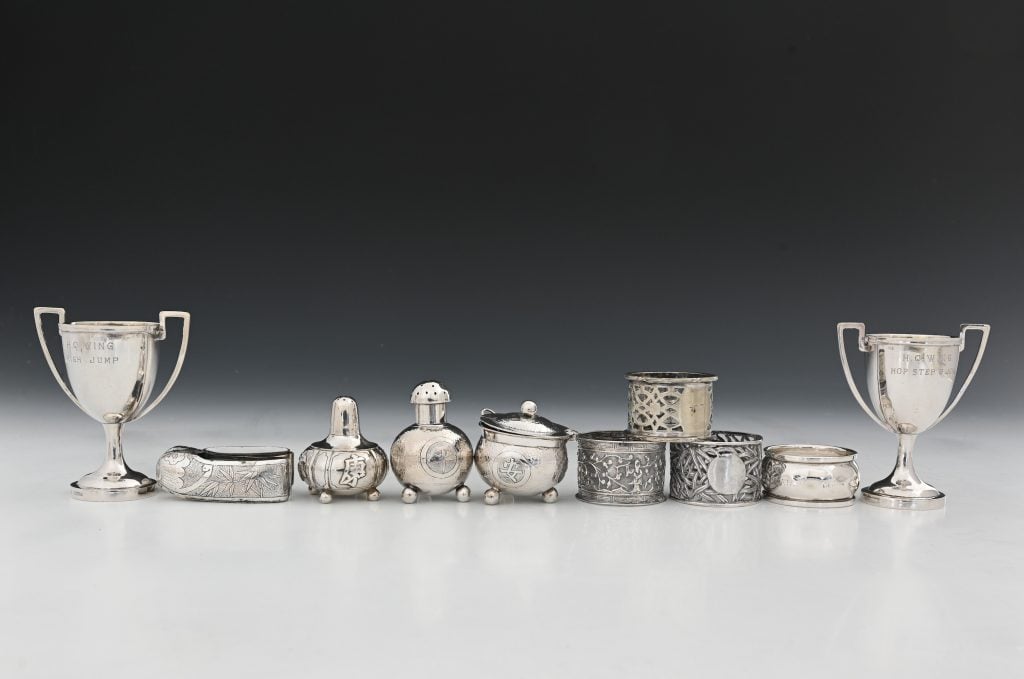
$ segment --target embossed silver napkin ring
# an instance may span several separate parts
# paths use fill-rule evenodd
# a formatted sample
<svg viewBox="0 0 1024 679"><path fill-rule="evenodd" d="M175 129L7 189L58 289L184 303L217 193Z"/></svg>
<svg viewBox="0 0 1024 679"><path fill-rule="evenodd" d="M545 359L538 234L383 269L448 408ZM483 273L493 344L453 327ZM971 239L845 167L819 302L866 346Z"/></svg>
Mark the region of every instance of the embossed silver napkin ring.
<svg viewBox="0 0 1024 679"><path fill-rule="evenodd" d="M671 444L671 467L670 498L691 504L707 506L738 506L752 504L760 500L763 494L761 472L763 453L763 443L761 435L737 432L716 431L706 440Z"/></svg>
<svg viewBox="0 0 1024 679"><path fill-rule="evenodd" d="M719 378L711 373L682 372L631 372L626 375L628 382L628 430L635 436L646 439L674 442L707 438L711 432L713 383Z"/></svg>
<svg viewBox="0 0 1024 679"><path fill-rule="evenodd" d="M596 431L577 435L578 453L578 499L592 504L637 506L657 504L665 501L664 489L665 473L665 443L646 441L624 431Z"/></svg>
<svg viewBox="0 0 1024 679"><path fill-rule="evenodd" d="M855 461L856 451L841 447L818 445L774 445L766 448L763 466L763 478L766 496L769 501L783 505L807 507L845 507L853 504L860 480L858 467Z"/></svg>
<svg viewBox="0 0 1024 679"><path fill-rule="evenodd" d="M282 502L288 500L293 480L293 453L287 447L229 446L200 449L184 446L175 446L165 452L157 462L157 478L160 488L179 497L207 501L259 503Z"/></svg>

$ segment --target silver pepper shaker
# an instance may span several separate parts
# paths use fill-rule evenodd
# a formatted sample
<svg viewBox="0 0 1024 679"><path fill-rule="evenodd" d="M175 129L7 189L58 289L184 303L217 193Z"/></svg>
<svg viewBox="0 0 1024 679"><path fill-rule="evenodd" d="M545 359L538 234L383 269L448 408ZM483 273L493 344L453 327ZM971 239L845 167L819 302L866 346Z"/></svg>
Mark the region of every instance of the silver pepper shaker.
<svg viewBox="0 0 1024 679"><path fill-rule="evenodd" d="M404 430L396 437L391 449L391 464L396 476L405 487L402 492L402 501L408 503L416 502L420 494L439 495L455 489L457 501L464 502L470 500L470 491L465 482L473 463L473 448L465 433L445 421L447 404L451 401L449 392L435 380L418 385L414 390L410 401L414 408L417 422Z"/></svg>
<svg viewBox="0 0 1024 679"><path fill-rule="evenodd" d="M300 478L306 482L312 494L318 494L321 503L330 503L335 495L347 496L365 494L367 500L378 501L381 495L378 487L387 475L388 467L387 457L380 446L363 438L360 432L357 401L349 397L343 396L333 400L330 433L324 440L312 444L299 456L298 467Z"/></svg>

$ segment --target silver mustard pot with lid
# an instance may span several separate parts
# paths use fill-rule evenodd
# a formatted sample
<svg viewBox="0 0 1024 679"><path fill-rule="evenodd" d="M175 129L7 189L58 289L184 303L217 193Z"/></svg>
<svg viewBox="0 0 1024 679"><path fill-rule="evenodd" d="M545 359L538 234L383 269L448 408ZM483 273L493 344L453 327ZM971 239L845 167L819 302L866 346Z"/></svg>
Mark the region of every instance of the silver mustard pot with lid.
<svg viewBox="0 0 1024 679"><path fill-rule="evenodd" d="M524 400L518 413L498 413L486 408L481 413L480 422L483 432L476 448L475 461L478 471L490 487L484 494L485 504L498 504L502 491L517 496L540 495L545 502L555 502L559 496L555 487L563 478L567 468L567 441L576 437L576 432L538 415L537 403Z"/></svg>
<svg viewBox="0 0 1024 679"><path fill-rule="evenodd" d="M404 430L396 437L391 449L391 464L397 478L405 486L401 496L404 503L415 503L421 493L429 496L444 494L455 489L458 502L467 502L470 498L470 491L465 482L473 463L473 449L468 437L458 428L446 422L446 408L451 399L448 391L437 381L429 381L418 385L414 390L410 401L414 407L416 422Z"/></svg>
<svg viewBox="0 0 1024 679"><path fill-rule="evenodd" d="M336 398L332 405L330 433L325 439L310 445L299 457L298 470L301 479L306 482L311 494L318 495L321 503L330 503L335 495L350 496L365 494L366 499L372 501L379 500L381 495L378 487L387 475L388 467L387 457L378 444L366 440L360 433L358 407L357 402L348 396Z"/></svg>

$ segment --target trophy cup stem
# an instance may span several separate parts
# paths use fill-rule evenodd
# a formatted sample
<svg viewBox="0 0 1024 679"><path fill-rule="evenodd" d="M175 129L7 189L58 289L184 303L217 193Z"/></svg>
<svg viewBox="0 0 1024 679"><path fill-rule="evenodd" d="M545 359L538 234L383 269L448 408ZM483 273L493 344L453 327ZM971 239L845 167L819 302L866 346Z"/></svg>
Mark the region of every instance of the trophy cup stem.
<svg viewBox="0 0 1024 679"><path fill-rule="evenodd" d="M103 424L106 437L107 451L107 457L105 467L110 468L120 468L123 474L127 469L123 459L122 439L122 424L116 423L114 424Z"/></svg>
<svg viewBox="0 0 1024 679"><path fill-rule="evenodd" d="M921 510L928 509L938 509L944 507L945 499L944 493L922 481L915 471L913 463L913 450L916 442L917 434L899 434L898 453L896 465L888 477L871 485L862 491L862 499L869 504L885 508Z"/></svg>
<svg viewBox="0 0 1024 679"><path fill-rule="evenodd" d="M147 496L155 490L156 481L128 467L123 458L122 437L122 423L103 423L107 443L106 459L101 467L72 484L72 495L75 499L91 501L113 501L132 500Z"/></svg>
<svg viewBox="0 0 1024 679"><path fill-rule="evenodd" d="M916 440L916 435L904 434L900 434L898 442L898 455L896 465L891 476L894 481L903 481L908 484L913 483L922 483L921 479L917 476L913 463L913 451Z"/></svg>

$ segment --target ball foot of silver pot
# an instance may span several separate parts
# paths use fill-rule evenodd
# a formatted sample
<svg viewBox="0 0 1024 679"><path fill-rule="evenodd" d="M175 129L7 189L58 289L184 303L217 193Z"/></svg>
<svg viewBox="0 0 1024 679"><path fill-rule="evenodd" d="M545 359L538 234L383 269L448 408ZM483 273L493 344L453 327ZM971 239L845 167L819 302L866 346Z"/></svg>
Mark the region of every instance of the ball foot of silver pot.
<svg viewBox="0 0 1024 679"><path fill-rule="evenodd" d="M326 491L319 492L319 502L323 504L330 504L333 500L333 496L330 492Z"/></svg>
<svg viewBox="0 0 1024 679"><path fill-rule="evenodd" d="M413 504L417 502L419 493L413 487L406 486L402 491L401 495L401 499L403 503L408 504Z"/></svg>
<svg viewBox="0 0 1024 679"><path fill-rule="evenodd" d="M455 490L456 500L459 502L468 502L471 497L471 492L468 486L463 484L458 486Z"/></svg>
<svg viewBox="0 0 1024 679"><path fill-rule="evenodd" d="M501 493L499 489L493 487L484 492L484 503L488 505L495 505L499 504Z"/></svg>
<svg viewBox="0 0 1024 679"><path fill-rule="evenodd" d="M540 495L544 503L555 503L558 499L558 494L557 489L553 487L544 492Z"/></svg>
<svg viewBox="0 0 1024 679"><path fill-rule="evenodd" d="M366 500L371 502L375 502L381 500L381 493L378 488L373 488L366 493Z"/></svg>

